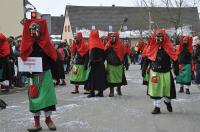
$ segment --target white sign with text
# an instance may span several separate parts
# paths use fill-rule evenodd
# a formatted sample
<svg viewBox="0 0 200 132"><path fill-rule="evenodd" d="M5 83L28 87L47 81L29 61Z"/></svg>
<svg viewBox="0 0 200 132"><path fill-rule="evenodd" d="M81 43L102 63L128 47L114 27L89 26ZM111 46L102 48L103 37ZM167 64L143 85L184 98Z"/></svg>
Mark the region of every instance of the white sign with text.
<svg viewBox="0 0 200 132"><path fill-rule="evenodd" d="M26 61L23 61L19 56L18 58L18 68L19 72L41 72L43 71L42 64L42 58L40 57L28 57Z"/></svg>

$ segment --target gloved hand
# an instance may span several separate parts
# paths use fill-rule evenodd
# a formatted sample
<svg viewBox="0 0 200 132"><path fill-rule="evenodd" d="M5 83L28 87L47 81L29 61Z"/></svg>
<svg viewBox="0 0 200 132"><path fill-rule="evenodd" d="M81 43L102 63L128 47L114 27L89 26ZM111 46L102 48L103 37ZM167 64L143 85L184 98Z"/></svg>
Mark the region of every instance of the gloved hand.
<svg viewBox="0 0 200 132"><path fill-rule="evenodd" d="M26 74L25 72L25 76L29 78L32 78L33 76L34 75L28 72Z"/></svg>
<svg viewBox="0 0 200 132"><path fill-rule="evenodd" d="M87 70L88 66L86 65L84 65L84 70Z"/></svg>
<svg viewBox="0 0 200 132"><path fill-rule="evenodd" d="M144 70L142 70L142 77L144 78L146 75L146 71Z"/></svg>

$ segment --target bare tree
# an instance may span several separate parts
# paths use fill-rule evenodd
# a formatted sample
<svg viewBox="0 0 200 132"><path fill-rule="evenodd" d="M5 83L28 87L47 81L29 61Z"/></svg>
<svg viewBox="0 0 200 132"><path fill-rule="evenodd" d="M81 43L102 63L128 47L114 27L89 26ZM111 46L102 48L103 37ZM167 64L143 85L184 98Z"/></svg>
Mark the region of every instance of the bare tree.
<svg viewBox="0 0 200 132"><path fill-rule="evenodd" d="M165 6L166 7L170 18L170 22L174 24L174 25L176 32L179 27L181 27L182 29L183 24L181 19L182 17L182 9L185 7L193 7L198 6L198 5L200 2L200 0L195 0L188 2L188 0L162 0L162 2ZM172 7L174 7L178 8L178 9L177 13L174 13L173 10L169 9Z"/></svg>
<svg viewBox="0 0 200 132"><path fill-rule="evenodd" d="M198 6L199 6L200 2L200 0L194 0L189 4L188 5L193 7Z"/></svg>
<svg viewBox="0 0 200 132"><path fill-rule="evenodd" d="M148 19L144 20L147 21L149 24L149 29L152 29L153 26L157 28L157 27L161 26L162 23L159 23L159 21L164 21L167 23L172 23L169 25L173 25L174 29L175 27L176 32L178 28L182 28L184 23L183 22L183 8L186 7L195 7L200 6L200 0L164 0L132 0L132 2L136 4L136 6L142 7L146 7L146 12L143 13L146 13L142 16L146 16L148 12ZM168 14L164 17L158 17L159 15L159 13L155 13L155 11L153 11L151 7L166 7L167 13ZM161 12L160 14L162 14ZM166 26L167 28L167 25Z"/></svg>
<svg viewBox="0 0 200 132"><path fill-rule="evenodd" d="M181 21L182 11L183 5L184 5L186 0L172 0L174 1L168 0L162 0L163 3L166 7L168 12L169 18L170 16L169 21L174 24L174 25L176 32L178 28L181 27ZM178 12L177 13L171 12L174 11L169 8L174 7L178 8Z"/></svg>

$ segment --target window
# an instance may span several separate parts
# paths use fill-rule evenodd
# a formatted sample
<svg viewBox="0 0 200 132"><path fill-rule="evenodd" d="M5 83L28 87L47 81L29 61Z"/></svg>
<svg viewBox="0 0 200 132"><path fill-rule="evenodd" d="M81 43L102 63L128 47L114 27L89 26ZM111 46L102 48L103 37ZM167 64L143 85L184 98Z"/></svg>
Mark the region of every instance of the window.
<svg viewBox="0 0 200 132"><path fill-rule="evenodd" d="M126 31L128 30L128 27L127 26L123 26L123 30Z"/></svg>
<svg viewBox="0 0 200 132"><path fill-rule="evenodd" d="M78 32L78 27L76 27L76 32Z"/></svg>
<svg viewBox="0 0 200 132"><path fill-rule="evenodd" d="M68 32L70 32L70 25L68 25Z"/></svg>
<svg viewBox="0 0 200 132"><path fill-rule="evenodd" d="M92 29L95 29L95 25L92 25Z"/></svg>
<svg viewBox="0 0 200 132"><path fill-rule="evenodd" d="M112 32L112 25L109 25L109 32Z"/></svg>
<svg viewBox="0 0 200 132"><path fill-rule="evenodd" d="M65 28L65 32L67 32L67 26L63 27Z"/></svg>
<svg viewBox="0 0 200 132"><path fill-rule="evenodd" d="M72 39L69 39L69 44L72 45Z"/></svg>

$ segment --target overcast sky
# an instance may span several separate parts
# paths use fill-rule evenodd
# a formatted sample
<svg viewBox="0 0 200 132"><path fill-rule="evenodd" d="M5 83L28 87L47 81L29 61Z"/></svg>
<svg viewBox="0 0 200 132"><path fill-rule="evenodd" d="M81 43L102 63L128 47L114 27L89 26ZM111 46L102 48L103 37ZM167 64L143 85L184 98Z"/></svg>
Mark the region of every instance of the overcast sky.
<svg viewBox="0 0 200 132"><path fill-rule="evenodd" d="M117 6L137 6L138 4L138 2L136 2L141 0L29 0L37 9L40 13L45 14L50 14L56 16L60 16L60 15L65 13L65 6L68 4L73 5L90 6L112 6L110 5L115 4ZM154 0L158 2L162 0ZM188 2L193 0L187 0Z"/></svg>

